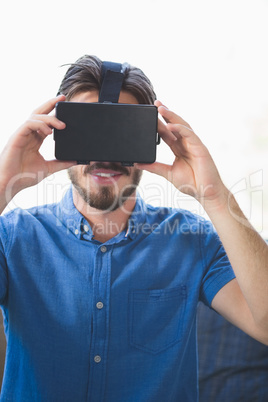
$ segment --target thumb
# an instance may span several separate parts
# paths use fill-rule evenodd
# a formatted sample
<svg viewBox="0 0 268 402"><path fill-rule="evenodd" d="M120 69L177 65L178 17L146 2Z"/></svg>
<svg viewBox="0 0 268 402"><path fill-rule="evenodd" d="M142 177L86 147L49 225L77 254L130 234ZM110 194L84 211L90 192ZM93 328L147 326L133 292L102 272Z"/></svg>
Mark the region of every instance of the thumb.
<svg viewBox="0 0 268 402"><path fill-rule="evenodd" d="M150 172L161 176L167 179L169 177L172 166L158 162L156 162L152 164L142 164L138 163L134 165L139 169L145 170Z"/></svg>
<svg viewBox="0 0 268 402"><path fill-rule="evenodd" d="M48 168L49 174L52 174L57 172L61 170L67 169L75 165L77 165L77 162L75 161L66 161L56 160L52 160L47 162L48 164Z"/></svg>

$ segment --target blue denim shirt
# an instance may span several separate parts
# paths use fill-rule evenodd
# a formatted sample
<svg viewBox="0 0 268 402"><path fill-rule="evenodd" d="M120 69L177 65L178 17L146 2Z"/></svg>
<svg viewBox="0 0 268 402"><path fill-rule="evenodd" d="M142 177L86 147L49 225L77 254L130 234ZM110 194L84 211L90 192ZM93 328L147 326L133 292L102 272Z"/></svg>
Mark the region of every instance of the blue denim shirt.
<svg viewBox="0 0 268 402"><path fill-rule="evenodd" d="M70 189L60 203L24 210L17 209L0 218L0 301L4 315L5 332L7 337L7 354L1 401L57 401L162 402L197 401L196 307L199 299L209 305L220 288L235 276L220 242L210 223L186 211L151 207L138 198L127 229L103 244L95 240L89 224L74 206Z"/></svg>

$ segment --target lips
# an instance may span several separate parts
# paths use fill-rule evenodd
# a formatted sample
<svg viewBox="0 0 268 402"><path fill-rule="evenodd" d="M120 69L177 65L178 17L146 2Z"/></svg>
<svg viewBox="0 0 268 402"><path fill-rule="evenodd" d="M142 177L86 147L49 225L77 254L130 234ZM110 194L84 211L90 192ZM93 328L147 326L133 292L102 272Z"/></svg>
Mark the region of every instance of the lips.
<svg viewBox="0 0 268 402"><path fill-rule="evenodd" d="M111 173L118 174L118 173L123 174L127 176L131 175L130 174L129 170L125 167L119 164L120 163L110 162L94 162L90 164L85 166L84 170L84 174L88 174L89 173L91 174L97 172Z"/></svg>
<svg viewBox="0 0 268 402"><path fill-rule="evenodd" d="M120 178L123 174L120 172L112 170L104 169L95 169L89 173L91 174L91 175L95 181L99 184L112 184L116 181L120 179Z"/></svg>
<svg viewBox="0 0 268 402"><path fill-rule="evenodd" d="M98 169L94 170L91 174L96 175L102 177L112 177L118 175L122 175L122 173L117 171L109 170L105 169L101 170L102 169Z"/></svg>

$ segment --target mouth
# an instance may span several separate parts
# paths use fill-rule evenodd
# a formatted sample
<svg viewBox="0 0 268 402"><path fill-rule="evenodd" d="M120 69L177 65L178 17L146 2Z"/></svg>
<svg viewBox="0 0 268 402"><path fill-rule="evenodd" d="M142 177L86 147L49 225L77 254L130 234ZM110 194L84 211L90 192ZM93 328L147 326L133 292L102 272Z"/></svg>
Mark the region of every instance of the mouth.
<svg viewBox="0 0 268 402"><path fill-rule="evenodd" d="M100 177L108 177L106 178L110 177L113 177L118 175L120 174L114 173L110 173L101 172L93 174Z"/></svg>
<svg viewBox="0 0 268 402"><path fill-rule="evenodd" d="M111 163L105 162L94 162L91 164L86 166L84 170L84 175L90 174L96 184L103 185L112 185L116 183L121 177L126 176L130 176L130 171L126 167L122 166L117 163L109 162Z"/></svg>
<svg viewBox="0 0 268 402"><path fill-rule="evenodd" d="M112 184L119 180L123 175L123 173L116 171L108 170L106 169L104 170L97 169L90 172L90 174L97 183L100 184L107 185Z"/></svg>

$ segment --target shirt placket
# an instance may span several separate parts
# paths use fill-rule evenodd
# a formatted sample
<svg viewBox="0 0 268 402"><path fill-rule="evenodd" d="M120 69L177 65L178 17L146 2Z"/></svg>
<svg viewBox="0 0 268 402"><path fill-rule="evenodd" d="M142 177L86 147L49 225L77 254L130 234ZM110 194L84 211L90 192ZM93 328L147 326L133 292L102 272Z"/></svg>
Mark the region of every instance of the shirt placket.
<svg viewBox="0 0 268 402"><path fill-rule="evenodd" d="M90 367L89 390L89 401L99 402L103 401L105 388L105 384L107 360L107 354L109 334L109 319L110 297L110 285L111 263L111 258L112 246L100 245L97 249L95 260L93 283L93 312L92 335L90 354Z"/></svg>

